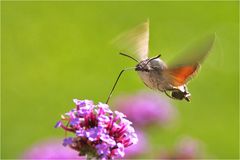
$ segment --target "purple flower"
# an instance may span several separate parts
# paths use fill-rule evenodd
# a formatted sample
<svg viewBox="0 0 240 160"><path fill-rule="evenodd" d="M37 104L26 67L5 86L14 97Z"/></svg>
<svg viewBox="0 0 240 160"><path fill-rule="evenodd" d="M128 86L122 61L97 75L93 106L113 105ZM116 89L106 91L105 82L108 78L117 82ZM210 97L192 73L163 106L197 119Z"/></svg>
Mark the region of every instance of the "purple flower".
<svg viewBox="0 0 240 160"><path fill-rule="evenodd" d="M205 153L204 152L202 144L200 141L189 137L186 137L182 139L178 142L173 150L174 151L169 151L161 152L160 158L163 159L199 159L203 158Z"/></svg>
<svg viewBox="0 0 240 160"><path fill-rule="evenodd" d="M188 137L186 137L182 139L181 140L177 145L176 148L176 155L181 158L181 157L187 159L185 158L190 159L200 158L202 157L204 153L203 152L203 148L202 143L198 140Z"/></svg>
<svg viewBox="0 0 240 160"><path fill-rule="evenodd" d="M69 124L70 126L74 126L79 124L80 123L80 119L78 118L74 118Z"/></svg>
<svg viewBox="0 0 240 160"><path fill-rule="evenodd" d="M85 131L85 136L88 137L89 140L92 141L97 141L95 140L99 139L99 137L103 131L103 128L101 127L93 127L95 128L91 128Z"/></svg>
<svg viewBox="0 0 240 160"><path fill-rule="evenodd" d="M114 154L118 157L124 157L125 153L124 151L124 147L122 143L117 143L117 147L114 151Z"/></svg>
<svg viewBox="0 0 240 160"><path fill-rule="evenodd" d="M71 137L67 138L65 138L63 142L63 146L71 145L73 141Z"/></svg>
<svg viewBox="0 0 240 160"><path fill-rule="evenodd" d="M115 105L117 109L121 111L128 116L129 121L130 120L136 125L140 127L142 126L146 126L150 124L157 123L161 125L168 123L174 119L176 115L177 111L169 102L157 94L152 92L141 92L137 94L130 96L123 96L119 98L115 101Z"/></svg>
<svg viewBox="0 0 240 160"><path fill-rule="evenodd" d="M146 153L150 150L150 145L149 145L147 137L144 132L140 131L141 130L136 130L137 136L138 134L138 139L140 139L140 141L135 145L129 146L129 147L125 149L125 158L131 159L134 158L140 158L140 156Z"/></svg>
<svg viewBox="0 0 240 160"><path fill-rule="evenodd" d="M101 140L110 146L115 146L116 144L115 140L113 140L113 138L106 134L102 134L100 137Z"/></svg>
<svg viewBox="0 0 240 160"><path fill-rule="evenodd" d="M110 110L108 105L106 104L104 104L100 102L98 105L99 109L98 110L100 115L103 114L108 113L110 114L114 113Z"/></svg>
<svg viewBox="0 0 240 160"><path fill-rule="evenodd" d="M85 159L85 157L79 157L78 153L65 147L62 147L61 142L63 140L59 139L54 139L56 138L52 139L45 140L33 145L32 147L26 150L20 158L23 159L34 159L32 160L41 159L47 160L56 159Z"/></svg>
<svg viewBox="0 0 240 160"><path fill-rule="evenodd" d="M62 121L58 121L54 127L56 128L61 127L62 123Z"/></svg>
<svg viewBox="0 0 240 160"><path fill-rule="evenodd" d="M82 137L86 136L86 130L82 128L79 128L76 132L76 136Z"/></svg>
<svg viewBox="0 0 240 160"><path fill-rule="evenodd" d="M76 108L72 109L69 113L68 111L55 126L63 128L65 131L70 132L75 134L71 137L65 138L63 144L64 146L68 146L73 149L79 152L79 155L83 156L87 156L88 158L105 159L112 159L122 157L125 155L124 149L127 147L137 143L138 139L134 129L131 125L133 123L126 119L126 115L118 111L112 112L107 104L100 103L96 105L91 101L87 100L80 100L74 99L74 103L76 104Z"/></svg>
<svg viewBox="0 0 240 160"><path fill-rule="evenodd" d="M88 106L89 104L89 106L93 105L93 101L87 100L83 100L73 99L73 101L76 105L78 107Z"/></svg>
<svg viewBox="0 0 240 160"><path fill-rule="evenodd" d="M97 144L96 147L98 155L101 155L103 159L104 158L108 157L108 156L110 153L109 146L105 143L99 143L101 144Z"/></svg>

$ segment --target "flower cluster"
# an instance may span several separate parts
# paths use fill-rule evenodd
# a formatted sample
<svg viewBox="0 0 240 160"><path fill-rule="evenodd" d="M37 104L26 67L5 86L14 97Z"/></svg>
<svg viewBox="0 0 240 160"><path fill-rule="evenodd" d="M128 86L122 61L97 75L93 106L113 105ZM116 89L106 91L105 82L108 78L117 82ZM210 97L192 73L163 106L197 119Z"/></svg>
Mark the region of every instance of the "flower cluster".
<svg viewBox="0 0 240 160"><path fill-rule="evenodd" d="M107 104L100 103L96 105L90 100L80 100L74 99L74 103L76 104L76 108L73 109L69 112L62 116L61 120L57 122L56 127L62 127L65 131L74 133L76 135L73 137L68 137L64 139L63 146L69 146L78 151L80 156L85 156L85 155L89 158L106 159L110 159L124 157L125 152L124 151L125 148L133 144L136 144L138 140L137 136L133 127L130 125L133 123L126 119L126 115L120 112L116 111L114 112L110 110Z"/></svg>

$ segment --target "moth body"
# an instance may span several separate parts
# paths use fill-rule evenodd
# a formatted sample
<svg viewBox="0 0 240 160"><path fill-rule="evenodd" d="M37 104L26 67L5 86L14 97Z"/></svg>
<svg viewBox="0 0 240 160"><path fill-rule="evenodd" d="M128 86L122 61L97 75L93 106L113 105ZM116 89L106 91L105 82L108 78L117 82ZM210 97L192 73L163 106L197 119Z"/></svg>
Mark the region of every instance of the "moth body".
<svg viewBox="0 0 240 160"><path fill-rule="evenodd" d="M160 91L164 91L172 88L172 86L168 83L166 78L163 75L163 71L168 68L167 67L166 63L159 58L155 59L151 59L153 60L147 59L142 61L138 64L137 65L135 70L137 71L141 79L144 83L147 86L152 89L156 89Z"/></svg>

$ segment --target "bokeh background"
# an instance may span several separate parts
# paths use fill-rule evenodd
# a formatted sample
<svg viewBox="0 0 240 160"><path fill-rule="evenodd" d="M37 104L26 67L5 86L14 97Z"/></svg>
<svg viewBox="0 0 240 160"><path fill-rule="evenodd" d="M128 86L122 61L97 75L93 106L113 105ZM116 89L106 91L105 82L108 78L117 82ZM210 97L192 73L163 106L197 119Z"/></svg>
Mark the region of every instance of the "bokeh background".
<svg viewBox="0 0 240 160"><path fill-rule="evenodd" d="M136 65L133 61L118 55L118 50L111 45L110 41L120 33L127 30L149 18L150 22L150 57L162 53L162 59L167 61L173 58L193 40L211 32L217 34L217 38L213 51L206 60L199 74L189 85L189 89L192 94L192 99L191 103L170 100L178 111L180 118L175 122L174 127L162 128L151 126L147 130L152 147L152 149L146 158L153 158L153 152L158 152L162 145L170 149L182 135L190 135L204 142L206 149L210 156L221 159L228 158L238 158L239 144L239 126L238 122L239 114L238 106L239 102L238 83L239 21L239 1L203 2L13 2L1 2L1 80L2 84L1 91L1 155L2 159L13 158L18 158L25 150L38 141L51 137L64 137L63 130L53 128L60 115L74 107L72 98L89 99L105 102L109 92L120 70L126 67ZM119 95L132 94L143 89L148 90L140 80L135 72L127 72L122 78L115 91L113 98Z"/></svg>

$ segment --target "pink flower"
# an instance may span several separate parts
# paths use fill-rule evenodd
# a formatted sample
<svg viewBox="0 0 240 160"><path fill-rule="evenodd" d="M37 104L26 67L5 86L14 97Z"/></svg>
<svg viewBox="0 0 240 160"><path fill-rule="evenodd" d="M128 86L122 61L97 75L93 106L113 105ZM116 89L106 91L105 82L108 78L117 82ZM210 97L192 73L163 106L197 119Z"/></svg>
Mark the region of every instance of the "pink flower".
<svg viewBox="0 0 240 160"><path fill-rule="evenodd" d="M129 146L129 147L125 149L125 156L126 154L125 158L131 159L134 158L138 158L142 155L146 153L151 150L150 145L147 138L146 134L142 131L137 129L136 132L138 136L139 142L135 145Z"/></svg>
<svg viewBox="0 0 240 160"><path fill-rule="evenodd" d="M33 145L31 148L27 149L21 157L23 159L34 159L32 160L41 159L47 160L54 159L85 159L85 157L79 157L78 153L77 153L74 151L62 146L61 141L63 140L54 138L55 139L51 139L45 140Z"/></svg>
<svg viewBox="0 0 240 160"><path fill-rule="evenodd" d="M203 158L205 154L203 148L202 143L198 140L189 137L185 137L178 142L175 147L172 151L167 151L161 152L160 158L163 159L198 159Z"/></svg>
<svg viewBox="0 0 240 160"><path fill-rule="evenodd" d="M162 98L159 94L151 92L140 92L140 93L133 95L127 96L123 96L116 99L115 103L116 109L120 110L121 111L128 116L129 120L131 120L136 126L140 127L155 123L162 125L164 125L168 123L173 120L176 116L177 111L166 99Z"/></svg>

